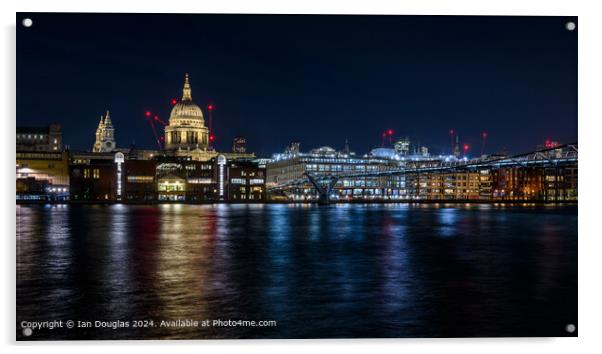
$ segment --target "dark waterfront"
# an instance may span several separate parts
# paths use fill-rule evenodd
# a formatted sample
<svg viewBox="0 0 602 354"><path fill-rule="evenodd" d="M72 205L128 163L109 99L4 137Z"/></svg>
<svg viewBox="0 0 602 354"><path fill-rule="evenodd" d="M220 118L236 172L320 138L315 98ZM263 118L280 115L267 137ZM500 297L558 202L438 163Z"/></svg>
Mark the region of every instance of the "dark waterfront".
<svg viewBox="0 0 602 354"><path fill-rule="evenodd" d="M577 322L577 206L548 205L430 204L343 204L330 206L273 204L233 205L17 205L17 339L101 339L252 338L526 336L566 336L565 325ZM59 329L35 331L30 338L22 336L20 321L153 320L157 328L87 329ZM277 327L158 328L159 321L179 319L277 320Z"/></svg>

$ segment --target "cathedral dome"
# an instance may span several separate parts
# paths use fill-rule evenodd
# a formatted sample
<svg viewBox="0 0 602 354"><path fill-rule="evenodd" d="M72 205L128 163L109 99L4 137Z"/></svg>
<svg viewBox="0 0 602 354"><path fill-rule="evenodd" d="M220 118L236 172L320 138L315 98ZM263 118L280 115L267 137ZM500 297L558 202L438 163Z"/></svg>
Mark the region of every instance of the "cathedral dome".
<svg viewBox="0 0 602 354"><path fill-rule="evenodd" d="M169 120L170 120L170 124L185 124L204 125L204 120L201 108L192 101L190 84L188 74L186 74L183 92L182 100L174 105L171 112Z"/></svg>
<svg viewBox="0 0 602 354"><path fill-rule="evenodd" d="M209 147L209 130L205 125L203 114L201 108L192 101L191 90L188 74L186 74L182 98L180 102L176 103L172 109L168 123L165 127L164 132L165 150L174 151L187 150L185 151L196 150L206 151Z"/></svg>
<svg viewBox="0 0 602 354"><path fill-rule="evenodd" d="M170 116L170 120L174 118L184 118L188 119L193 118L204 120L202 111L198 105L191 101L184 101L176 103L172 109Z"/></svg>

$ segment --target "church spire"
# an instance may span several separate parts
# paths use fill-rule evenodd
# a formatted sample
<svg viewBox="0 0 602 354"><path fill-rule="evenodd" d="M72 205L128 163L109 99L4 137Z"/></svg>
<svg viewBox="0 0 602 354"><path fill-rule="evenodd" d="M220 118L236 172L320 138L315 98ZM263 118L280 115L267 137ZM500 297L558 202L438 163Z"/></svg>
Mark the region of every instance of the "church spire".
<svg viewBox="0 0 602 354"><path fill-rule="evenodd" d="M191 89L189 81L189 76L187 72L185 75L185 81L183 91L182 101L190 101L192 100L191 93Z"/></svg>
<svg viewBox="0 0 602 354"><path fill-rule="evenodd" d="M110 117L109 112L107 109L105 117L104 124L108 126L108 125L112 125L112 123Z"/></svg>

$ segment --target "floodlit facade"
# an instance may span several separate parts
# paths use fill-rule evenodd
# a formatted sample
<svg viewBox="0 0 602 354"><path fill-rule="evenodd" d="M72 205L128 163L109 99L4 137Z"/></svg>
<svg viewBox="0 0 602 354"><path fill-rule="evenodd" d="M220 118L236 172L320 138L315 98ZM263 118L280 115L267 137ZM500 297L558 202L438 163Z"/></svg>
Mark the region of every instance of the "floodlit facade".
<svg viewBox="0 0 602 354"><path fill-rule="evenodd" d="M55 123L45 127L17 127L16 132L16 200L21 201L39 201L64 200L69 198L69 176L68 172L69 154L62 149L62 134L60 125Z"/></svg>
<svg viewBox="0 0 602 354"><path fill-rule="evenodd" d="M266 165L267 177L266 186L273 191L271 195L273 199L297 200L313 200L317 198L315 189L307 179L305 174L309 173L316 176L341 175L341 179L336 184L334 198L343 200L356 199L397 198L405 188L405 181L399 177L382 176L356 177L356 175L368 172L385 172L398 168L401 162L379 154L359 157L351 152L339 151L327 146L314 149L307 153L298 152L298 143L287 148L285 154L275 154L273 160Z"/></svg>
<svg viewBox="0 0 602 354"><path fill-rule="evenodd" d="M39 151L18 151L16 154L16 194L17 200L63 200L68 199L69 193L69 175L68 171L69 161L68 152L60 151L53 152Z"/></svg>
<svg viewBox="0 0 602 354"><path fill-rule="evenodd" d="M169 202L214 202L219 201L252 202L265 200L265 170L252 161L236 160L229 161L222 155L207 161L194 160L190 157L158 156L152 159L142 160L135 158L135 154L130 158L121 152L107 154L78 154L73 157L69 169L71 200L79 201Z"/></svg>
<svg viewBox="0 0 602 354"><path fill-rule="evenodd" d="M205 122L202 110L197 104L192 101L192 92L188 74L186 74L184 83L182 99L173 106L168 123L165 127L165 134L164 138L166 151L170 151L174 156L190 156L197 160L208 160L216 156L216 152L209 148L209 129L205 126Z"/></svg>
<svg viewBox="0 0 602 354"><path fill-rule="evenodd" d="M332 201L372 200L391 201L497 201L514 200L577 201L577 164L560 167L527 166L497 167L492 166L472 169L435 169L457 160L449 156L430 156L421 151L418 155L405 155L392 149L384 148L373 149L369 154L360 157L327 147L318 148L306 153L298 152L298 144L294 148L288 147L283 154L275 154L272 160L267 163L267 176L268 198L275 200L302 201L318 200L318 191L307 178L309 174L324 182L336 176L338 178L329 197ZM390 173L404 169L405 173Z"/></svg>
<svg viewBox="0 0 602 354"><path fill-rule="evenodd" d="M48 126L42 127L17 127L16 132L16 151L20 152L27 151L38 151L53 152L62 151L62 129L60 124L54 123Z"/></svg>
<svg viewBox="0 0 602 354"><path fill-rule="evenodd" d="M94 152L112 152L116 148L115 133L115 129L112 123L109 112L108 110L105 115L100 117L100 119L95 135L95 141L92 150Z"/></svg>

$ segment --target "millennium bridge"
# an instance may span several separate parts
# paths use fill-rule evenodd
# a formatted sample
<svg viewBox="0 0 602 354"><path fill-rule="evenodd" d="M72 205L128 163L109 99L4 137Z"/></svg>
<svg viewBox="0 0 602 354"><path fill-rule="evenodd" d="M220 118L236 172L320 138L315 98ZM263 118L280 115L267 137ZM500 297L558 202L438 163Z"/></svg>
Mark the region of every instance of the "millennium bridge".
<svg viewBox="0 0 602 354"><path fill-rule="evenodd" d="M441 172L475 171L508 167L534 167L559 168L566 165L575 165L578 161L578 146L576 142L510 156L496 157L486 157L474 159L466 159L442 160L434 166L424 166L417 163L409 163L404 166L396 167L383 171L355 173L351 172L334 174L330 173L311 173L305 172L301 178L270 188L271 192L284 190L292 187L305 185L309 182L318 191L318 204L329 204L330 196L337 182L342 178L354 178L405 175L416 175L428 173Z"/></svg>

